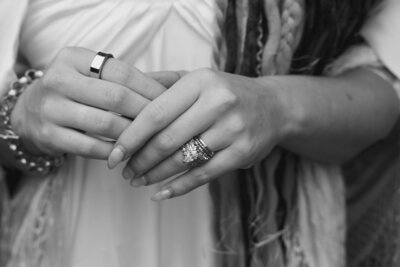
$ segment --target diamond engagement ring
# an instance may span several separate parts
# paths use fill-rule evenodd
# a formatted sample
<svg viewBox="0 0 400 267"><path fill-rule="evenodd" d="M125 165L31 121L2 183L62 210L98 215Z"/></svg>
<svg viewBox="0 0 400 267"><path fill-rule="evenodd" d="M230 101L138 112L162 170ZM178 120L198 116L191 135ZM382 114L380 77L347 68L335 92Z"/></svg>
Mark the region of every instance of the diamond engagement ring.
<svg viewBox="0 0 400 267"><path fill-rule="evenodd" d="M215 152L214 152L208 148L206 144L199 136L195 136L185 144L182 147L183 159L183 163L187 164L192 168L196 167L206 162L212 158L214 156Z"/></svg>

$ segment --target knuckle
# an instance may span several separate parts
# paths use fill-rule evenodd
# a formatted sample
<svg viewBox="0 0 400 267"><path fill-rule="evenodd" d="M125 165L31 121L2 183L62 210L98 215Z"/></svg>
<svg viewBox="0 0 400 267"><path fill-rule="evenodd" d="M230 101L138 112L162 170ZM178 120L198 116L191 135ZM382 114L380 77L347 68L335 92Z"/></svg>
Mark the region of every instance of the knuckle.
<svg viewBox="0 0 400 267"><path fill-rule="evenodd" d="M109 118L111 117L105 116L96 116L98 117L94 118L94 123L95 129L101 133L104 133L109 131L113 126L113 121Z"/></svg>
<svg viewBox="0 0 400 267"><path fill-rule="evenodd" d="M141 173L144 169L145 171L146 165L145 161L138 157L133 157L129 163L129 165L135 173Z"/></svg>
<svg viewBox="0 0 400 267"><path fill-rule="evenodd" d="M238 145L239 149L243 154L247 156L247 155L251 154L251 153L254 149L254 143L250 140L246 138Z"/></svg>
<svg viewBox="0 0 400 267"><path fill-rule="evenodd" d="M161 175L158 173L153 172L151 173L147 173L145 177L146 177L146 184L148 185L156 183L162 180L163 179L162 175Z"/></svg>
<svg viewBox="0 0 400 267"><path fill-rule="evenodd" d="M242 148L238 147L232 147L231 149L230 147L229 153L230 151L230 156L231 160L238 160L242 158L243 154Z"/></svg>
<svg viewBox="0 0 400 267"><path fill-rule="evenodd" d="M155 146L160 152L165 153L167 153L176 150L176 139L171 135L167 133L159 133L155 138L155 142L154 140Z"/></svg>
<svg viewBox="0 0 400 267"><path fill-rule="evenodd" d="M242 165L245 165L250 162L253 162L256 156L258 149L256 142L253 141L249 138L243 138L237 145L234 149L233 147L233 154L234 152L236 158L245 164Z"/></svg>
<svg viewBox="0 0 400 267"><path fill-rule="evenodd" d="M42 125L38 130L34 132L35 137L39 140L46 141L44 140L49 140L51 143L54 139L55 140L53 133L53 131L51 127Z"/></svg>
<svg viewBox="0 0 400 267"><path fill-rule="evenodd" d="M230 149L231 155L232 160L239 161L240 161L243 159L247 158L248 151L248 147L242 144L240 144Z"/></svg>
<svg viewBox="0 0 400 267"><path fill-rule="evenodd" d="M218 76L217 71L214 70L210 68L201 68L196 71L195 70L195 74L199 76L202 80L209 81L214 80L219 77Z"/></svg>
<svg viewBox="0 0 400 267"><path fill-rule="evenodd" d="M224 81L218 81L211 86L204 86L204 88L212 89L202 93L207 100L211 106L215 107L215 111L219 114L222 114L236 107L239 103L239 98L231 88L227 81L223 80Z"/></svg>
<svg viewBox="0 0 400 267"><path fill-rule="evenodd" d="M40 100L40 105L38 109L38 114L42 119L52 114L54 115L54 103L53 98L45 97Z"/></svg>
<svg viewBox="0 0 400 267"><path fill-rule="evenodd" d="M48 126L44 126L46 127L41 127L40 130L36 131L34 134L36 141L37 146L46 153L50 154L55 152L54 151L59 151L59 143L57 139L58 138L55 138L54 130L50 127Z"/></svg>
<svg viewBox="0 0 400 267"><path fill-rule="evenodd" d="M121 106L126 96L124 90L120 89L112 88L108 88L110 89L106 89L104 93L104 102L106 103L107 107L111 108L112 110L116 110L117 108Z"/></svg>
<svg viewBox="0 0 400 267"><path fill-rule="evenodd" d="M76 146L77 152L79 155L88 156L94 155L98 154L98 147L96 142L94 141L85 141L87 142L83 142ZM69 143L73 140L71 140L67 143ZM67 137L71 139L73 138L69 137Z"/></svg>
<svg viewBox="0 0 400 267"><path fill-rule="evenodd" d="M246 129L246 123L245 119L241 116L239 115L235 115L234 117L233 115L230 121L230 122L227 127L228 127L228 131L233 134L236 135L242 134Z"/></svg>
<svg viewBox="0 0 400 267"><path fill-rule="evenodd" d="M148 114L150 120L155 124L159 124L163 125L166 119L165 114L166 114L162 105L156 102L152 102L148 107L149 107Z"/></svg>
<svg viewBox="0 0 400 267"><path fill-rule="evenodd" d="M238 98L236 94L235 94L228 88L224 86L225 87L221 87L216 90L215 89L215 94L214 98L218 101L219 111L221 112L225 112L233 107L237 106L238 102Z"/></svg>
<svg viewBox="0 0 400 267"><path fill-rule="evenodd" d="M109 65L109 69L112 74L113 75L115 80L119 82L118 83L123 85L127 85L131 79L133 79L132 75L133 75L131 68L124 64L120 63L121 64L111 64Z"/></svg>
<svg viewBox="0 0 400 267"><path fill-rule="evenodd" d="M225 112L238 104L239 100L238 96L235 93L229 80L218 71L206 68L204 68L195 72L200 82L203 83L201 87L202 92L202 96L211 101L210 104L216 107L217 111L221 113Z"/></svg>
<svg viewBox="0 0 400 267"><path fill-rule="evenodd" d="M87 122L92 122L92 118L89 115L86 108L80 106L79 108L78 106L76 113L77 113L76 120L77 123L80 127L85 126L89 123Z"/></svg>
<svg viewBox="0 0 400 267"><path fill-rule="evenodd" d="M93 155L97 153L95 153L96 151L96 145L95 147L94 143L88 143L84 144L80 146L79 147L80 151L78 152L82 155Z"/></svg>
<svg viewBox="0 0 400 267"><path fill-rule="evenodd" d="M62 86L64 82L64 78L60 71L59 72L57 67L52 67L47 70L45 74L41 79L42 84L44 88L52 90L58 89L58 88L62 87Z"/></svg>
<svg viewBox="0 0 400 267"><path fill-rule="evenodd" d="M195 170L194 171L193 175L196 182L196 184L197 184L201 185L206 183L209 182L212 177L210 173L208 172L206 168L199 168Z"/></svg>
<svg viewBox="0 0 400 267"><path fill-rule="evenodd" d="M221 81L221 79L217 71L209 68L203 68L193 72L192 76L193 75L195 75L199 82L202 83L201 89L203 93L207 92L211 93L216 90L215 89L220 87Z"/></svg>
<svg viewBox="0 0 400 267"><path fill-rule="evenodd" d="M110 116L107 116L110 114L99 116L101 115L95 114L94 114L89 110L83 107L82 107L78 109L77 113L78 115L76 119L80 128L81 129L85 129L91 132L100 133L106 133L110 131L114 125L114 122Z"/></svg>

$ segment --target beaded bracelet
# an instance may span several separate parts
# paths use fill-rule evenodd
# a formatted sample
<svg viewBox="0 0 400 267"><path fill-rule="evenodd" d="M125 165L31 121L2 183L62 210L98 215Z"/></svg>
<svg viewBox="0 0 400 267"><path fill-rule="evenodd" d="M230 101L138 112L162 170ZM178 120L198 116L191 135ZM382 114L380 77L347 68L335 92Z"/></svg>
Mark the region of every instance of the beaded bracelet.
<svg viewBox="0 0 400 267"><path fill-rule="evenodd" d="M26 70L25 75L10 84L10 89L6 95L1 98L0 103L0 139L4 140L7 144L14 157L24 168L30 172L44 175L54 171L63 164L64 158L63 156L53 156L45 155L43 156L33 155L24 148L18 135L16 135L12 128L11 121L11 113L16 104L19 96L24 92L28 85L32 83L36 79L43 77L43 72L39 70Z"/></svg>

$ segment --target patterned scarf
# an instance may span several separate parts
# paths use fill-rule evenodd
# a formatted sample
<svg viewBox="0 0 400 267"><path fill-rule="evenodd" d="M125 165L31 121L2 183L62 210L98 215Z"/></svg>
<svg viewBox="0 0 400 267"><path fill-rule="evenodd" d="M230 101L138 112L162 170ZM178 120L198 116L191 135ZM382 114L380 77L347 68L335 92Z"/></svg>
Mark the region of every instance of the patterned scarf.
<svg viewBox="0 0 400 267"><path fill-rule="evenodd" d="M372 9L381 1L377 0L266 0L221 0L217 1L220 12L216 14L222 36L216 39L216 66L225 71L253 77L263 75L292 74L321 75L326 67L350 46L362 41L358 34L361 26ZM219 266L244 266L248 267L267 266L312 266L305 258L297 233L296 221L298 216L297 203L297 188L300 182L297 176L302 168L299 157L287 151L277 149L269 157L249 170L243 170L227 175L211 185L211 193L214 201L215 227L221 257ZM224 19L218 18L219 14L224 15Z"/></svg>

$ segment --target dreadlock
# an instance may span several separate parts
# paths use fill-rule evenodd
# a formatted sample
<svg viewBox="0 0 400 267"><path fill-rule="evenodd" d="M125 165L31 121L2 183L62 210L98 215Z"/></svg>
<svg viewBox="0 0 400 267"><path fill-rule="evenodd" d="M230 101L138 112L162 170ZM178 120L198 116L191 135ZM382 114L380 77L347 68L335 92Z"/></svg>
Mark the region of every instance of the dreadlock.
<svg viewBox="0 0 400 267"><path fill-rule="evenodd" d="M213 53L215 65L220 70L252 77L263 75L289 74L321 75L328 64L332 63L345 49L362 40L358 33L361 26L370 12L381 0L217 0L216 20L218 29ZM285 226L283 222L289 213L291 204L282 198L283 182L287 168L296 171L296 156L284 150L274 170L268 171L255 167L250 170L240 170L236 180L230 179L235 188L228 190L217 181L212 183L210 189L215 209L215 226L217 238L222 249L232 250L241 255L233 259L222 259L219 266L267 266L272 262L277 263L278 250L285 254L285 240L279 240L273 244L270 240L282 239L282 235L273 235L266 222L273 220L278 232ZM235 211L240 218L235 222L229 222L230 226L223 225L227 217L232 218ZM272 182L262 178L272 174L275 178ZM279 262L285 263L285 256ZM272 192L265 189L276 188ZM232 200L232 195L236 196L237 200ZM236 203L239 208L233 208ZM241 246L236 245L240 242Z"/></svg>
<svg viewBox="0 0 400 267"><path fill-rule="evenodd" d="M292 73L318 75L322 73L327 64L329 64L342 53L351 45L361 41L360 35L358 34L361 26L370 12L382 0L350 0L346 1L336 0L325 1L305 0L305 12L307 15L305 18L305 24L301 43L297 49L292 64Z"/></svg>

